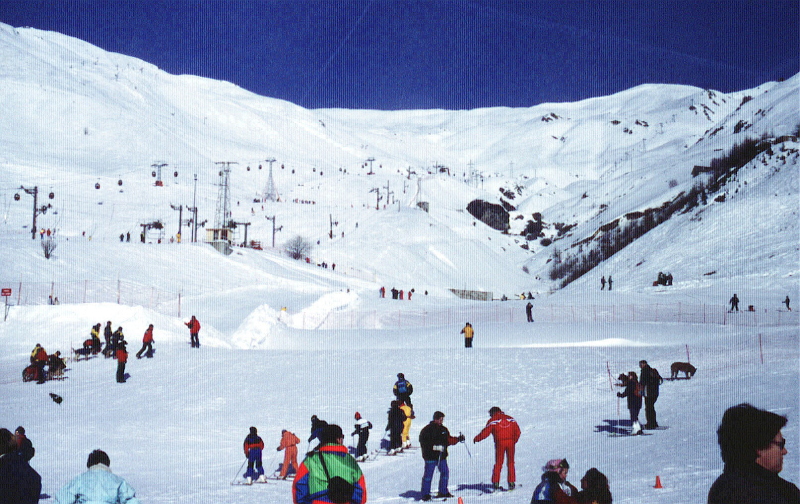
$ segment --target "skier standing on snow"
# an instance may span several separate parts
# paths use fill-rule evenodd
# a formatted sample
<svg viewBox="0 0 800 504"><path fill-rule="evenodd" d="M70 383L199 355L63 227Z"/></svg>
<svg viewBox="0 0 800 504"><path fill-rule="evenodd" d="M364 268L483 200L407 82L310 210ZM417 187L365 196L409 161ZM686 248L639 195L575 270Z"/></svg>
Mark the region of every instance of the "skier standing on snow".
<svg viewBox="0 0 800 504"><path fill-rule="evenodd" d="M566 480L567 474L569 469L569 465L565 459L552 459L545 465L541 481L534 491L530 504L538 503L557 504L577 504L577 500L575 496L578 492L577 488Z"/></svg>
<svg viewBox="0 0 800 504"><path fill-rule="evenodd" d="M399 407L399 402L396 400L391 402L390 408L388 412L388 416L386 429L385 430L390 432L390 442L388 454L390 455L394 455L400 451L402 451L402 438L403 424L406 419L406 415Z"/></svg>
<svg viewBox="0 0 800 504"><path fill-rule="evenodd" d="M152 346L153 342L153 324L150 323L143 336L143 344L142 348L138 351L136 355L137 359L141 359L143 353L146 357L151 358L153 350Z"/></svg>
<svg viewBox="0 0 800 504"><path fill-rule="evenodd" d="M285 450L283 463L279 475L280 479L286 479L289 471L290 466L297 472L299 466L297 457L298 453L297 445L302 441L293 433L284 429L282 432L281 442L277 448L277 451Z"/></svg>
<svg viewBox="0 0 800 504"><path fill-rule="evenodd" d="M126 348L127 342L123 339L121 339L116 343L115 348L117 363L116 381L119 383L126 383L125 374L125 369L128 357L128 353Z"/></svg>
<svg viewBox="0 0 800 504"><path fill-rule="evenodd" d="M320 436L324 428L328 426L327 422L319 419L316 415L312 415L311 420L311 431L310 436L307 441L310 443L313 439L321 439Z"/></svg>
<svg viewBox="0 0 800 504"><path fill-rule="evenodd" d="M788 311L792 311L790 307L790 299L788 295L787 295L784 301L784 303Z"/></svg>
<svg viewBox="0 0 800 504"><path fill-rule="evenodd" d="M447 462L448 446L453 445L465 439L463 435L456 437L450 435L449 431L443 424L444 413L436 411L433 416L433 420L420 432L419 441L425 465L421 486L422 500L427 501L431 500L430 492L434 471L439 469L439 481L437 497L443 498L452 497L448 490L449 470Z"/></svg>
<svg viewBox="0 0 800 504"><path fill-rule="evenodd" d="M359 412L355 412L355 420L356 422L354 426L355 429L351 435L352 436L358 435L358 438L356 450L356 461L362 461L366 460L367 454L367 446L366 446L369 436L369 431L372 427L372 423L363 418Z"/></svg>
<svg viewBox="0 0 800 504"><path fill-rule="evenodd" d="M337 503L362 504L367 503L367 493L365 480L362 472L354 458L349 454L347 448L343 444L344 436L340 426L333 424L325 426L320 435L320 446L308 454L298 470L292 485L293 504Z"/></svg>
<svg viewBox="0 0 800 504"><path fill-rule="evenodd" d="M410 398L413 392L413 387L411 383L406 380L403 373L398 373L397 376L398 379L393 387L393 393L397 400L398 401L404 403L413 408L413 405Z"/></svg>
<svg viewBox="0 0 800 504"><path fill-rule="evenodd" d="M527 320L529 323L534 321L532 314L533 304L529 301L526 305L526 312Z"/></svg>
<svg viewBox="0 0 800 504"><path fill-rule="evenodd" d="M473 438L474 443L480 442L491 434L494 438L495 446L495 462L491 479L494 489L500 489L499 483L504 457L507 461L507 472L508 490L515 489L515 445L518 441L521 434L520 429L515 419L505 414L500 408L495 406L489 410L490 419L480 433Z"/></svg>
<svg viewBox="0 0 800 504"><path fill-rule="evenodd" d="M107 358L113 357L112 356L114 349L112 345L112 340L113 330L111 326L111 321L108 321L104 329L104 337L105 341L104 356Z"/></svg>
<svg viewBox="0 0 800 504"><path fill-rule="evenodd" d="M630 418L632 426L631 433L633 435L641 434L641 426L638 420L638 415L642 405L642 398L636 373L632 371L628 373L628 375L624 391L617 393L617 397L627 397L627 406L629 410Z"/></svg>
<svg viewBox="0 0 800 504"><path fill-rule="evenodd" d="M605 289L606 281L605 277L603 275L601 278L601 290L603 290Z"/></svg>
<svg viewBox="0 0 800 504"><path fill-rule="evenodd" d="M658 427L655 405L659 395L659 387L663 381L658 372L649 366L646 360L641 360L639 363L641 369L639 381L643 388L643 395L645 407L646 423L644 429L654 429Z"/></svg>
<svg viewBox="0 0 800 504"><path fill-rule="evenodd" d="M407 448L411 446L410 439L410 431L412 420L415 416L414 417L413 409L407 404L403 402L400 402L399 406L403 413L405 414L406 418L403 422L403 427L401 435L402 444L402 448Z"/></svg>
<svg viewBox="0 0 800 504"><path fill-rule="evenodd" d="M739 311L738 305L739 303L739 299L735 293L734 293L732 297L729 301L729 302L731 306L730 312L737 311Z"/></svg>
<svg viewBox="0 0 800 504"><path fill-rule="evenodd" d="M258 436L256 427L250 426L249 433L246 437L243 443L243 447L244 453L247 458L247 469L244 475L247 485L252 484L253 480L257 478L257 481L262 482L266 481L262 464L262 453L264 446L262 438Z"/></svg>
<svg viewBox="0 0 800 504"><path fill-rule="evenodd" d="M608 290L610 291L612 290L613 282L612 278L610 275L608 278Z"/></svg>
<svg viewBox="0 0 800 504"><path fill-rule="evenodd" d="M117 330L112 334L111 339L111 346L114 352L114 358L116 358L116 351L120 342L124 340L123 328L120 325Z"/></svg>
<svg viewBox="0 0 800 504"><path fill-rule="evenodd" d="M464 334L465 342L465 348L472 348L472 342L474 335L474 330L470 323L467 321L465 327L461 330L461 334Z"/></svg>
<svg viewBox="0 0 800 504"><path fill-rule="evenodd" d="M190 341L193 348L200 348L199 337L199 331L201 327L199 322L193 314L189 322L185 324L190 330Z"/></svg>

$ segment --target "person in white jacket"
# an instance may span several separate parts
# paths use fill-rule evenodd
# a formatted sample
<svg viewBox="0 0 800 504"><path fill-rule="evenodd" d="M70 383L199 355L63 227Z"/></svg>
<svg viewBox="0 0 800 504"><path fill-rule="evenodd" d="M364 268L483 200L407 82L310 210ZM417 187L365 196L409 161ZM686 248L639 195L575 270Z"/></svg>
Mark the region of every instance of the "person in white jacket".
<svg viewBox="0 0 800 504"><path fill-rule="evenodd" d="M110 460L107 454L101 450L94 450L89 456L87 462L87 471L76 477L56 494L55 499L58 504L100 503L117 504L141 504L135 495L135 490L122 478L112 473L110 469Z"/></svg>

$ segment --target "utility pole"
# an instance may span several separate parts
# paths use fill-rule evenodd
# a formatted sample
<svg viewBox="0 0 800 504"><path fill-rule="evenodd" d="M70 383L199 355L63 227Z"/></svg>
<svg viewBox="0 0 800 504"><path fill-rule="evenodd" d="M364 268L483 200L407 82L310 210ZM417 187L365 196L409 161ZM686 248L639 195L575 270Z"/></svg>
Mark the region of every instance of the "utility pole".
<svg viewBox="0 0 800 504"><path fill-rule="evenodd" d="M32 235L32 239L35 239L37 228L37 218L38 214L45 214L48 208L52 208L50 204L38 207L38 186L34 186L31 190L20 185L20 189L26 193L33 196L33 210L32 227L31 231ZM49 196L50 200L54 198L54 193L50 192ZM15 200L19 200L19 197L15 195Z"/></svg>
<svg viewBox="0 0 800 504"><path fill-rule="evenodd" d="M272 221L272 247L274 250L275 246L275 236L276 232L281 231L283 226L282 225L276 228L276 216L274 215L270 217L265 218Z"/></svg>
<svg viewBox="0 0 800 504"><path fill-rule="evenodd" d="M177 208L175 205L170 204L171 208L175 210L179 211L179 222L178 235L178 239L179 241L182 234L182 215L183 205L179 205Z"/></svg>
<svg viewBox="0 0 800 504"><path fill-rule="evenodd" d="M274 182L273 176L272 165L276 161L273 157L265 160L269 163L269 172L267 185L264 191L264 195L262 201L270 200L271 201L277 201L278 197Z"/></svg>
<svg viewBox="0 0 800 504"><path fill-rule="evenodd" d="M368 192L375 192L376 194L376 210L379 210L379 203L381 199L380 190L381 189L376 187L372 189Z"/></svg>
<svg viewBox="0 0 800 504"><path fill-rule="evenodd" d="M193 203L192 207L187 209L193 213L192 224L192 231L191 242L194 243L197 241L197 213L196 200L197 178L197 174L194 174L194 184Z"/></svg>
<svg viewBox="0 0 800 504"><path fill-rule="evenodd" d="M333 239L333 223L332 214L329 214L329 222L330 226L329 235L329 239Z"/></svg>
<svg viewBox="0 0 800 504"><path fill-rule="evenodd" d="M373 165L371 164L375 161L375 157L371 157L366 160L366 161L370 163L370 170L368 173L368 175L372 175L374 174L373 169Z"/></svg>
<svg viewBox="0 0 800 504"><path fill-rule="evenodd" d="M390 191L389 186L389 180L387 180L387 185L385 186L386 192L386 199L387 205L391 204L390 198L394 193Z"/></svg>
<svg viewBox="0 0 800 504"><path fill-rule="evenodd" d="M248 226L252 224L249 222L231 222L233 223L231 224L244 226L245 230L244 235L244 240L242 244L243 248L247 246L247 240Z"/></svg>
<svg viewBox="0 0 800 504"><path fill-rule="evenodd" d="M215 164L224 166L219 172L220 180L220 187L218 197L215 221L215 228L219 229L228 228L231 220L230 199L230 189L229 184L230 164L239 164L236 162L215 162Z"/></svg>
<svg viewBox="0 0 800 504"><path fill-rule="evenodd" d="M155 186L159 186L159 187L163 186L163 183L161 177L161 171L162 167L167 166L169 165L166 163L160 163L156 162L150 166L156 169L157 177L156 175L157 179L155 183Z"/></svg>

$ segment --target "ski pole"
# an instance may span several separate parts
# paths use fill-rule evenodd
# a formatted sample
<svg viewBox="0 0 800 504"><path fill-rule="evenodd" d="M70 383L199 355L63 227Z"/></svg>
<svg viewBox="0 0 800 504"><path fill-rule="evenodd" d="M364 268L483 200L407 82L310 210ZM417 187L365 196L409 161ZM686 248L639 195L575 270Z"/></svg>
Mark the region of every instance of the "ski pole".
<svg viewBox="0 0 800 504"><path fill-rule="evenodd" d="M463 443L468 453L470 460L472 457L472 456L464 439L460 442ZM464 434L460 432L460 437L464 436L462 435Z"/></svg>
<svg viewBox="0 0 800 504"><path fill-rule="evenodd" d="M247 461L247 459L246 458L240 467L237 471L232 481L231 482L232 486L235 483L236 479Z"/></svg>

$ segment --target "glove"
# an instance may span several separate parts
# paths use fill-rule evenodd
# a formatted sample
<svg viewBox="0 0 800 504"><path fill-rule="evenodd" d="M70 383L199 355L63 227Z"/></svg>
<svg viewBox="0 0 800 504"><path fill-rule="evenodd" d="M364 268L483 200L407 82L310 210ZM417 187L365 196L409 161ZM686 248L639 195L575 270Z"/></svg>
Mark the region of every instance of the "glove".
<svg viewBox="0 0 800 504"><path fill-rule="evenodd" d="M465 437L462 433L458 438L459 442L463 442L465 441Z"/></svg>
<svg viewBox="0 0 800 504"><path fill-rule="evenodd" d="M277 446L276 451L280 451L281 449L282 448L278 447Z"/></svg>
<svg viewBox="0 0 800 504"><path fill-rule="evenodd" d="M617 395L617 397L624 397L621 395L623 394L618 392Z"/></svg>

